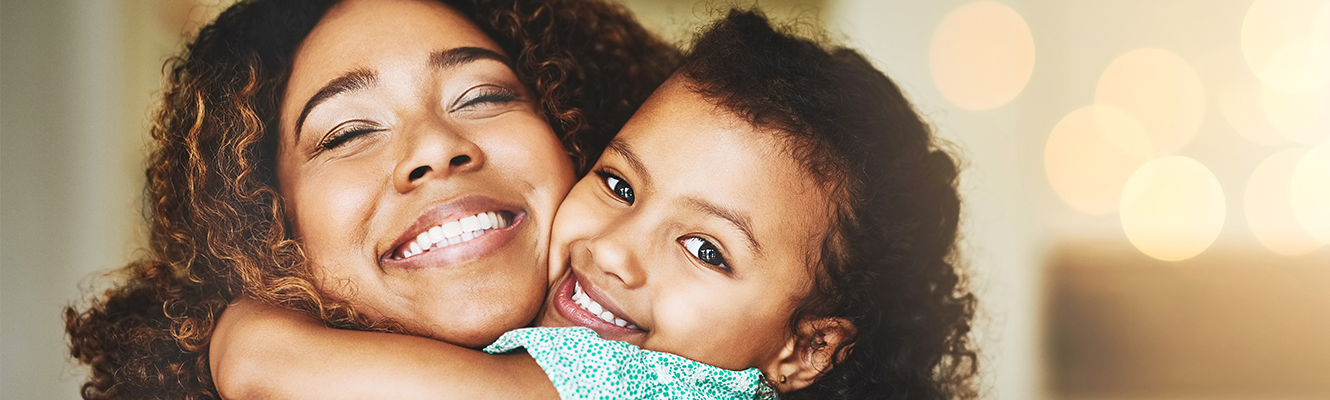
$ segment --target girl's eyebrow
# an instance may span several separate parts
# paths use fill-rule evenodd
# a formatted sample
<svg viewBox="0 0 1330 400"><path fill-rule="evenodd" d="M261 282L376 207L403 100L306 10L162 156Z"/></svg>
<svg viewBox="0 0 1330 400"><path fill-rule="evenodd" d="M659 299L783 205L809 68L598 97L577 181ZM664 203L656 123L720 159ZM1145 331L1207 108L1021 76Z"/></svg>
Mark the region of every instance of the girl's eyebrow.
<svg viewBox="0 0 1330 400"><path fill-rule="evenodd" d="M724 207L701 198L692 197L688 197L684 200L689 206L699 211L727 220L737 228L744 236L746 243L750 250L756 254L759 258L762 257L762 249L760 244L755 238L752 232L751 225L751 218L740 211Z"/></svg>
<svg viewBox="0 0 1330 400"><path fill-rule="evenodd" d="M312 109L332 97L350 91L368 88L377 84L377 73L372 70L362 68L350 71L324 85L320 90L307 101L298 118L296 124L295 135L296 141L299 141L304 121Z"/></svg>
<svg viewBox="0 0 1330 400"><path fill-rule="evenodd" d="M616 138L607 146L606 151L615 153L624 159L631 169L639 175L641 182L648 188L652 186L652 179L649 171L641 160L635 153L630 145L624 141Z"/></svg>

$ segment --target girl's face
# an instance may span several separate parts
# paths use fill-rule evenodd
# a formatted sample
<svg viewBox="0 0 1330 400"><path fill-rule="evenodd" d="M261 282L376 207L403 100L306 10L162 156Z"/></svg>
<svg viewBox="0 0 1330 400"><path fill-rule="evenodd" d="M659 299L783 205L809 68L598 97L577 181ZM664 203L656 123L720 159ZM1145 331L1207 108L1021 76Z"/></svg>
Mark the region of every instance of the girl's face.
<svg viewBox="0 0 1330 400"><path fill-rule="evenodd" d="M539 321L542 326L587 326L604 337L730 369L756 367L767 370L792 343L788 323L797 302L809 291L811 271L831 214L825 196L770 132L763 132L690 90L677 76L656 91L618 135L590 173L576 185L561 206L554 227L550 259L554 284Z"/></svg>
<svg viewBox="0 0 1330 400"><path fill-rule="evenodd" d="M574 181L570 160L500 49L464 17L435 1L347 0L332 8L298 50L281 109L278 175L290 222L324 293L353 302L363 314L399 321L414 333L472 347L486 344L508 329L527 325L539 310L548 279L546 252L552 216Z"/></svg>

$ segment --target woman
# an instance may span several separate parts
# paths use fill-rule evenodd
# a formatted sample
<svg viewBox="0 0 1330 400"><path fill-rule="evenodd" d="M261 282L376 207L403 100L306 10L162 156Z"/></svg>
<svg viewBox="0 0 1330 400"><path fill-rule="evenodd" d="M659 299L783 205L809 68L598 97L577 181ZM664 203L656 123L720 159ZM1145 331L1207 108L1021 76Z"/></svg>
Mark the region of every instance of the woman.
<svg viewBox="0 0 1330 400"><path fill-rule="evenodd" d="M145 257L121 269L124 280L83 310L66 309L65 318L73 355L93 370L83 389L84 398L217 398L208 366L208 346L216 320L228 304L242 295L306 312L336 327L418 334L467 346L491 340L516 321L527 323L537 310L541 291L528 289L535 282L545 283L544 248L550 215L571 182L647 95L670 73L678 54L646 32L624 12L600 2L559 0L449 2L451 17L425 33L401 32L356 43L365 52L400 48L408 42L434 46L431 56L414 65L388 63L379 70L340 69L341 56L296 58L299 49L336 0L258 0L232 5L170 64L169 83L152 133L156 143L148 169L150 244ZM430 129L451 132L451 143L433 137L387 145L396 156L358 166L390 169L391 181L363 181L364 175L334 175L318 168L344 148L364 145L381 127L321 121L320 108L362 106L397 100L396 114L415 117L412 133ZM449 267L393 266L392 252L364 254L409 242L407 232L477 210L503 217L509 233L481 238L473 251L440 252L436 262ZM333 193L401 197L388 212L372 208L319 227L304 222L322 214L318 208L294 206ZM433 89L403 99L374 90L388 86L404 87L424 76ZM407 112L422 99L451 97L435 119ZM326 259L306 259L306 246L359 251L347 265L328 261L347 254L311 249L310 254L329 254ZM351 222L391 215L382 226L353 230ZM486 84L454 88L460 74ZM457 39L455 45L416 40L428 37ZM452 173L476 175L468 180L447 179ZM523 152L495 153L513 145ZM492 144L486 132L502 132ZM374 21L391 29L393 19Z"/></svg>

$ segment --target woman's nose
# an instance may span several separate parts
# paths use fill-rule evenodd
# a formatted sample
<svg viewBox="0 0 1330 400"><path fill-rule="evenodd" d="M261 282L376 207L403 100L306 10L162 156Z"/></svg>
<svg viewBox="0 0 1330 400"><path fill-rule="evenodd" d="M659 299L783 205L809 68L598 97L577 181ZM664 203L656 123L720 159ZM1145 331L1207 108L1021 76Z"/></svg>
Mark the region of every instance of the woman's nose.
<svg viewBox="0 0 1330 400"><path fill-rule="evenodd" d="M394 185L399 193L406 193L418 186L433 179L445 179L461 173L480 169L485 163L485 153L475 142L464 136L444 129L436 128L407 135L411 138L404 143L403 157L396 167L393 174Z"/></svg>

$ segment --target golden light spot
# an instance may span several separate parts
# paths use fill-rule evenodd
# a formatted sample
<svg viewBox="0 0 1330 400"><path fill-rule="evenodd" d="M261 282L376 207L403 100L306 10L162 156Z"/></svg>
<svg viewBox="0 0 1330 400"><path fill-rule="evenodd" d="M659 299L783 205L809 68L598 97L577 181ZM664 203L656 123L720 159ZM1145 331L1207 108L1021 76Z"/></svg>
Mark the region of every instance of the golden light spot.
<svg viewBox="0 0 1330 400"><path fill-rule="evenodd" d="M1044 158L1046 172L1050 183L1060 198L1077 210L1092 214L1106 214L1117 210L1121 192L1128 179L1137 168L1151 158L1149 138L1144 128L1129 114L1111 106L1092 106L1075 110L1063 118L1054 128L1047 141Z"/></svg>
<svg viewBox="0 0 1330 400"><path fill-rule="evenodd" d="M1261 90L1261 101L1269 121L1286 139L1306 144L1315 144L1330 131L1330 87L1321 90L1298 92L1284 92L1265 85Z"/></svg>
<svg viewBox="0 0 1330 400"><path fill-rule="evenodd" d="M1243 82L1231 81L1219 86L1217 99L1220 109L1229 125L1244 138L1261 145L1274 145L1287 142L1288 138L1279 132L1267 118L1262 100L1262 86L1257 82Z"/></svg>
<svg viewBox="0 0 1330 400"><path fill-rule="evenodd" d="M1161 49L1146 48L1131 51L1119 57L1109 65L1101 76L1096 89L1095 104L1115 106L1124 110L1136 118L1149 134L1155 154L1168 154L1184 146L1196 133L1204 116L1205 104L1204 89L1199 77L1188 63L1172 53Z"/></svg>
<svg viewBox="0 0 1330 400"><path fill-rule="evenodd" d="M1330 139L1326 139L1323 144L1307 153L1294 171L1291 181L1291 201L1295 217L1305 230L1323 243L1330 244Z"/></svg>
<svg viewBox="0 0 1330 400"><path fill-rule="evenodd" d="M1246 65L1240 46L1236 45L1213 48L1193 60L1193 64L1208 88L1214 88L1214 100L1225 120L1232 129L1246 139L1254 143L1266 146L1281 144L1289 141L1268 120L1261 98L1262 84Z"/></svg>
<svg viewBox="0 0 1330 400"><path fill-rule="evenodd" d="M1251 230L1261 244L1276 253L1287 255L1300 255L1309 253L1321 247L1322 243L1312 236L1303 228L1294 214L1291 198L1294 171L1309 151L1303 149L1289 149L1270 156L1254 170L1248 182L1244 197L1245 214Z"/></svg>
<svg viewBox="0 0 1330 400"><path fill-rule="evenodd" d="M1146 163L1131 176L1123 190L1120 205L1120 219L1126 236L1137 249L1154 258L1167 261L1177 261L1190 258L1202 252L1211 245L1223 226L1226 205L1221 186L1211 171L1195 160L1179 156L1167 156Z"/></svg>
<svg viewBox="0 0 1330 400"><path fill-rule="evenodd" d="M1330 84L1330 1L1320 0L1260 0L1254 2L1245 16L1241 37L1244 55L1248 65L1260 78L1265 85L1282 92L1299 92L1323 88Z"/></svg>
<svg viewBox="0 0 1330 400"><path fill-rule="evenodd" d="M1018 95L1026 85L1032 72L1035 60L1035 49L1031 31L1022 17L1008 6L992 1L977 1L960 6L945 17L934 32L930 47L930 67L934 81L946 98L959 107L971 110L988 110L1004 105Z"/></svg>

